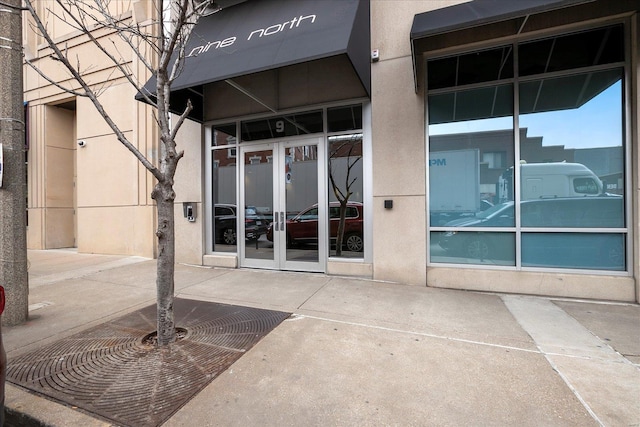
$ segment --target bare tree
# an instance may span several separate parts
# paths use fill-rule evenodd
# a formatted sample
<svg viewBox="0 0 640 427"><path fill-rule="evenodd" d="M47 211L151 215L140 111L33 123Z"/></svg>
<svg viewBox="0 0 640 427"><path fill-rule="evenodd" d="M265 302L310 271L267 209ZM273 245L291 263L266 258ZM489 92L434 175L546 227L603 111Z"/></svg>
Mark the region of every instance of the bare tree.
<svg viewBox="0 0 640 427"><path fill-rule="evenodd" d="M351 177L351 171L361 159L361 155L354 156L354 152L360 140L356 135L340 143L335 143L330 147L329 162L329 176L333 191L336 198L339 203L339 224L336 239L336 256L341 256L344 237L347 208L349 200L353 193L351 189L353 185L356 181L357 177ZM334 170L335 158L346 158L346 171L344 183L338 183L336 177L337 173Z"/></svg>
<svg viewBox="0 0 640 427"><path fill-rule="evenodd" d="M42 36L51 51L50 58L62 64L74 84L62 83L49 77L32 62L26 62L51 84L72 95L89 99L117 138L157 180L151 195L156 204L158 224L156 234L158 241L157 280L157 346L162 347L171 344L176 338L173 312L175 247L174 212L174 201L176 196L173 186L177 165L185 152L177 150L176 136L192 109L190 100L178 118L172 121L170 106L171 86L183 68L185 56L184 50L194 26L210 2L201 0L153 0L154 17L145 24L138 23L129 15L124 16L117 10L125 3L120 0L50 0L36 5L34 0L24 0L24 4L32 19L32 29ZM91 43L97 55L101 55L112 64L113 78L124 78L143 96L145 101L154 107L154 116L159 132L160 146L158 164L154 164L131 142L105 109L99 97L108 86L108 82L92 83L89 73L95 64L82 63L81 58L71 55L65 45L56 42L47 29L47 19L57 19L72 27ZM132 54L156 80L155 92L144 89L144 83L130 65ZM100 30L115 36L104 38L96 35Z"/></svg>

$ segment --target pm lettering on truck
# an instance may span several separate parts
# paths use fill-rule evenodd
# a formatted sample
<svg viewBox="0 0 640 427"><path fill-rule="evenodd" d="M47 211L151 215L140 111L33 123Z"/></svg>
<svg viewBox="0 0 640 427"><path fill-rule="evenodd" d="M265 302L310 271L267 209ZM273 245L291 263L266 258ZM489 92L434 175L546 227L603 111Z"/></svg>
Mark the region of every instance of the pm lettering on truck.
<svg viewBox="0 0 640 427"><path fill-rule="evenodd" d="M429 204L431 214L438 213L474 213L480 211L480 159L479 149L465 149L463 150L450 150L431 152L429 159Z"/></svg>

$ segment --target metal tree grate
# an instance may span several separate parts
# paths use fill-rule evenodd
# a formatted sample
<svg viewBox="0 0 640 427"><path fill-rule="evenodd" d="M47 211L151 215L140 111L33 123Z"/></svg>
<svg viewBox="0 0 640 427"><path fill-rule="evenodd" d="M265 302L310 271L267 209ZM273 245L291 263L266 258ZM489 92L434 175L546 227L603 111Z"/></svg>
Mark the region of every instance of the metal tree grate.
<svg viewBox="0 0 640 427"><path fill-rule="evenodd" d="M226 369L269 332L288 317L289 313L175 298L174 305L176 326L186 329L186 336L168 349L159 350L145 343L143 338L156 328L156 306L153 305L64 339L8 361L7 381L102 417L121 425L139 427L160 425L210 382Z"/></svg>

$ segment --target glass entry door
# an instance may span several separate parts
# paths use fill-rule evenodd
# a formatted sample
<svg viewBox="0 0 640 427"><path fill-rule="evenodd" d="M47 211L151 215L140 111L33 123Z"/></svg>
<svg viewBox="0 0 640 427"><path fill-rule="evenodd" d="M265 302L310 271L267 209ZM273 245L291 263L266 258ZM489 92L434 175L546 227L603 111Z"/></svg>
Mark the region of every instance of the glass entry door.
<svg viewBox="0 0 640 427"><path fill-rule="evenodd" d="M240 172L242 180L240 199L238 240L240 244L240 266L276 269L323 272L325 267L327 238L326 225L326 203L318 202L325 199L325 156L322 137L310 139L254 145L240 148Z"/></svg>

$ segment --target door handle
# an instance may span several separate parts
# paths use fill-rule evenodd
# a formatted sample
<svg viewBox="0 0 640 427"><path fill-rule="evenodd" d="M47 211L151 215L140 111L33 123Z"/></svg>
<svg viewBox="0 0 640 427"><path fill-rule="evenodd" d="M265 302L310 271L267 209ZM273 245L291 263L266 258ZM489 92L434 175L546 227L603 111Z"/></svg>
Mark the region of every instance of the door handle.
<svg viewBox="0 0 640 427"><path fill-rule="evenodd" d="M277 212L275 212L274 229L275 232L279 231L279 213Z"/></svg>
<svg viewBox="0 0 640 427"><path fill-rule="evenodd" d="M285 217L284 212L281 212L281 221L280 230L283 231L284 231Z"/></svg>

